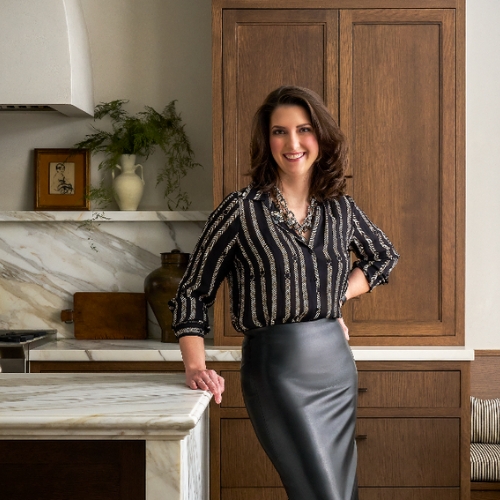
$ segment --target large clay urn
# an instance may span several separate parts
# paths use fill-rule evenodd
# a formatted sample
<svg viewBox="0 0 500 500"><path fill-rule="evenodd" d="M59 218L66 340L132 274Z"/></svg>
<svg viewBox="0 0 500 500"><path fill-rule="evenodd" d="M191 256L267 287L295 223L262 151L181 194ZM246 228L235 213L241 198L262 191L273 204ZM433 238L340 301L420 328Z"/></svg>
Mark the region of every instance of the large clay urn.
<svg viewBox="0 0 500 500"><path fill-rule="evenodd" d="M172 314L168 306L168 301L174 297L177 291L179 283L187 267L189 257L189 253L182 253L176 249L171 252L167 252L161 253L161 267L151 272L145 279L144 286L146 298L152 309L162 330L161 341L172 343L178 341L172 329Z"/></svg>

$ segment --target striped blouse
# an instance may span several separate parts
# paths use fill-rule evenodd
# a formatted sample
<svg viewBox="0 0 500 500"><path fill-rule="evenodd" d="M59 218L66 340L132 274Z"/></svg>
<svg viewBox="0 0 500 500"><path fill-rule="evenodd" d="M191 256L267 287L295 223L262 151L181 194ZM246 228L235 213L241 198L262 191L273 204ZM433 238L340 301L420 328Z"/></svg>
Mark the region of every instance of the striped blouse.
<svg viewBox="0 0 500 500"><path fill-rule="evenodd" d="M224 279L228 279L232 325L240 332L271 325L340 317L341 299L347 290L350 267L349 251L353 251L358 259L353 266L363 270L371 290L377 285L387 283L389 274L396 264L399 256L385 234L373 224L349 196L317 204L309 242L298 235L286 225L279 211L268 194L249 186L243 190L230 194L211 215L190 258L186 272L179 285L176 297L168 303L173 315L173 329L178 337L189 335L204 336L209 330L207 310L214 302L217 290Z"/></svg>

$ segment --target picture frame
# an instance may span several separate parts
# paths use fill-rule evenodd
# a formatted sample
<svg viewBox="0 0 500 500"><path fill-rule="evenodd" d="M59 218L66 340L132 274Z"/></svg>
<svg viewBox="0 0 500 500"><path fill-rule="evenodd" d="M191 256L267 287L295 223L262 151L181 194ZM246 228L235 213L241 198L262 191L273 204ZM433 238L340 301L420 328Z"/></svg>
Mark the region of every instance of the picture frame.
<svg viewBox="0 0 500 500"><path fill-rule="evenodd" d="M90 210L90 202L88 195L90 183L89 164L89 150L69 148L69 149L34 149L35 177L35 211L55 210L64 211L78 210L85 211Z"/></svg>

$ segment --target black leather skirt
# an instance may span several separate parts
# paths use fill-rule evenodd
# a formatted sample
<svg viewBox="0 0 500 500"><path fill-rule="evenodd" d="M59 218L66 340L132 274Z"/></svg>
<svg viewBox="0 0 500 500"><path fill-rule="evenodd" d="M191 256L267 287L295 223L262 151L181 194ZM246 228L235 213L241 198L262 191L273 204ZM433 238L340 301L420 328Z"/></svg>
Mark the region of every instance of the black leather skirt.
<svg viewBox="0 0 500 500"><path fill-rule="evenodd" d="M352 353L338 321L322 319L318 321L271 326L246 332L243 344L241 373L242 389L247 410L258 439L277 470L285 487L289 500L357 500L355 427L357 390L357 372Z"/></svg>

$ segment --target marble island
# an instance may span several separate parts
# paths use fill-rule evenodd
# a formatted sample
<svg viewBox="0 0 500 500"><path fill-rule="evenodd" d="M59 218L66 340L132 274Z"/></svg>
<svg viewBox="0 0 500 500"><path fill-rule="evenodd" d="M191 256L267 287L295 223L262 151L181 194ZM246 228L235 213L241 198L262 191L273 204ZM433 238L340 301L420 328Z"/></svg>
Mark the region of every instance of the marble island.
<svg viewBox="0 0 500 500"><path fill-rule="evenodd" d="M182 361L178 344L163 343L156 340L79 340L66 338L49 343L34 350L30 354L30 361L51 362L150 362L178 362ZM465 347L415 346L353 346L352 350L355 361L469 361L474 359L474 350ZM233 346L213 346L208 338L205 344L206 360L210 362L239 362L241 358L241 348Z"/></svg>
<svg viewBox="0 0 500 500"><path fill-rule="evenodd" d="M82 374L67 373L63 374L0 374L0 440L8 440L11 446L15 446L15 440L108 440L141 440L145 443L145 500L191 500L208 498L208 405L212 395L202 391L192 391L185 386L183 374L149 374L143 373L125 374ZM70 461L71 450L67 449Z"/></svg>

